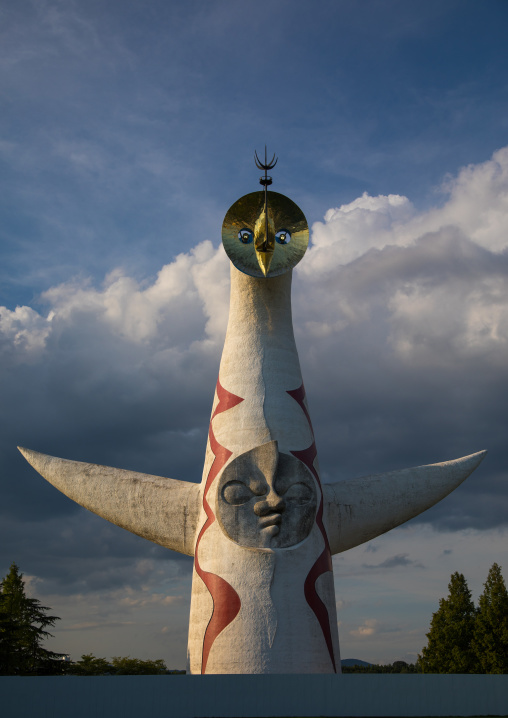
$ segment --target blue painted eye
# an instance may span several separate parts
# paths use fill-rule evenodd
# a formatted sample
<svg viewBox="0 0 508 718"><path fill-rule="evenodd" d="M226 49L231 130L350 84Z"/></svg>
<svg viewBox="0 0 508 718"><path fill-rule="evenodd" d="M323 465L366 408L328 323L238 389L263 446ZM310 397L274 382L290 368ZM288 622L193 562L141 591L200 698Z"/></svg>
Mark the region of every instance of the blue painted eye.
<svg viewBox="0 0 508 718"><path fill-rule="evenodd" d="M289 243L291 239L291 235L289 231L284 229L282 229L277 232L275 236L276 241L280 244L287 244Z"/></svg>
<svg viewBox="0 0 508 718"><path fill-rule="evenodd" d="M252 242L253 240L253 231L247 228L244 228L239 231L238 236L239 240L244 244L248 244Z"/></svg>

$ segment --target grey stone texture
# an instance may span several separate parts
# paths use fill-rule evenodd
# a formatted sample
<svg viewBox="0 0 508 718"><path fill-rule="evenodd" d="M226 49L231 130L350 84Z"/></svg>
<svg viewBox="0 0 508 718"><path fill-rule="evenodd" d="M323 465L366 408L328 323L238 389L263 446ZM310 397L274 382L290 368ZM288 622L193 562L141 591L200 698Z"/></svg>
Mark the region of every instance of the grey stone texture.
<svg viewBox="0 0 508 718"><path fill-rule="evenodd" d="M314 479L306 467L293 456L278 452L277 442L273 441L241 454L224 469L218 487L218 519L227 536L242 546L253 548L285 548L294 545L308 537L314 523L317 504L317 493Z"/></svg>

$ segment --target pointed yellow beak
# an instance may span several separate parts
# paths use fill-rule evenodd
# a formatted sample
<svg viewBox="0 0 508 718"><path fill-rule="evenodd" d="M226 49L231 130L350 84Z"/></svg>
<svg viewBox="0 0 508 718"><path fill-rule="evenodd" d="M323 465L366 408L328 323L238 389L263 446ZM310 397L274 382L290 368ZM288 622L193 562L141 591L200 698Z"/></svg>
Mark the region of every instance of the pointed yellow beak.
<svg viewBox="0 0 508 718"><path fill-rule="evenodd" d="M266 222L266 216L264 206L255 224L254 233L254 241L256 256L263 275L267 276L272 259L275 247L275 231L274 222L269 209L268 212L268 223ZM268 224L268 237L265 229Z"/></svg>
<svg viewBox="0 0 508 718"><path fill-rule="evenodd" d="M273 256L273 251L256 251L256 256L260 267L265 277L267 275Z"/></svg>

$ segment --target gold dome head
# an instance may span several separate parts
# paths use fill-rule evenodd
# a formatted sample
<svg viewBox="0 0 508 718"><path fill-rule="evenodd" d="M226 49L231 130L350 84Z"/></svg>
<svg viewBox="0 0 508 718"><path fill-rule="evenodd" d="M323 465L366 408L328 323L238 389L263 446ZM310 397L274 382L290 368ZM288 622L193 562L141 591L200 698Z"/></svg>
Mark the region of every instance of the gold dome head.
<svg viewBox="0 0 508 718"><path fill-rule="evenodd" d="M222 229L222 239L227 255L236 268L249 275L256 277L272 277L280 275L293 268L302 258L307 248L309 236L307 221L302 211L294 202L284 195L274 192L267 192L267 213L265 207L265 192L261 191L244 195L232 205L225 216Z"/></svg>

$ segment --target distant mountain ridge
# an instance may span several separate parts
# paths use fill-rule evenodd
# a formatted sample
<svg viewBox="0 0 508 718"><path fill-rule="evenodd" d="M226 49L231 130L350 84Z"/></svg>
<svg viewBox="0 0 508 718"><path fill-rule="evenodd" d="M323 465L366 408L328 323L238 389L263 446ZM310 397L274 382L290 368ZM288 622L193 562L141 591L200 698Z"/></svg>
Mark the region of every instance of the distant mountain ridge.
<svg viewBox="0 0 508 718"><path fill-rule="evenodd" d="M362 660L358 659L351 658L349 659L345 659L341 660L341 666L346 667L355 667L353 666L368 667L374 664L372 664Z"/></svg>

